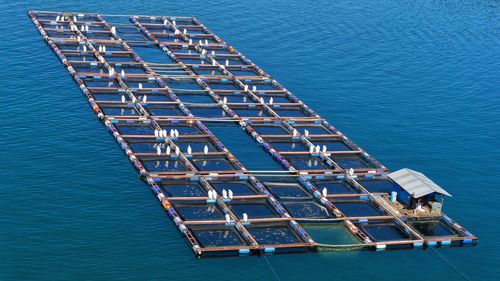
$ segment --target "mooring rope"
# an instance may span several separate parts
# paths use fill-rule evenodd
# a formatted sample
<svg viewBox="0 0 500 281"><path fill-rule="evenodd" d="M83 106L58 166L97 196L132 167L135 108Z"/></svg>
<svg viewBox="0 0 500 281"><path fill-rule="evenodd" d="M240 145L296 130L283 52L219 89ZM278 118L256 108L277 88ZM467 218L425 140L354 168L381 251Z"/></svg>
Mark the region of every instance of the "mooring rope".
<svg viewBox="0 0 500 281"><path fill-rule="evenodd" d="M452 262L445 257L435 249L433 247L429 247L444 261L454 270L466 280L471 281L473 280L469 277L452 263Z"/></svg>
<svg viewBox="0 0 500 281"><path fill-rule="evenodd" d="M267 263L274 275L278 281L282 281L281 280L278 275L274 268L270 262L266 255L264 255L264 257Z"/></svg>

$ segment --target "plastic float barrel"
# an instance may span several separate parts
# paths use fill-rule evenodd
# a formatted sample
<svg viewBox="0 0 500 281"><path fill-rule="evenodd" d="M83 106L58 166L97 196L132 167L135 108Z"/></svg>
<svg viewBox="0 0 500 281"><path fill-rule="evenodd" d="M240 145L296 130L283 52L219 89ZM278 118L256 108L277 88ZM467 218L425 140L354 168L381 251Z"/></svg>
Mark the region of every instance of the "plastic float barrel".
<svg viewBox="0 0 500 281"><path fill-rule="evenodd" d="M386 250L386 245L384 244L377 244L376 247L376 251L382 251Z"/></svg>
<svg viewBox="0 0 500 281"><path fill-rule="evenodd" d="M395 203L397 199L397 193L396 191L392 191L390 195L390 201L393 203Z"/></svg>
<svg viewBox="0 0 500 281"><path fill-rule="evenodd" d="M276 249L274 247L270 247L268 248L264 248L263 251L264 253L269 254L274 253Z"/></svg>
<svg viewBox="0 0 500 281"><path fill-rule="evenodd" d="M424 244L420 242L415 242L414 244L413 242L413 247L416 248L422 248Z"/></svg>
<svg viewBox="0 0 500 281"><path fill-rule="evenodd" d="M451 244L451 240L443 240L445 241L440 241L440 245L443 246L450 246Z"/></svg>
<svg viewBox="0 0 500 281"><path fill-rule="evenodd" d="M238 252L239 255L249 255L250 253L250 249L239 249Z"/></svg>
<svg viewBox="0 0 500 281"><path fill-rule="evenodd" d="M428 247L433 247L437 246L437 242L435 241L429 241L426 243Z"/></svg>

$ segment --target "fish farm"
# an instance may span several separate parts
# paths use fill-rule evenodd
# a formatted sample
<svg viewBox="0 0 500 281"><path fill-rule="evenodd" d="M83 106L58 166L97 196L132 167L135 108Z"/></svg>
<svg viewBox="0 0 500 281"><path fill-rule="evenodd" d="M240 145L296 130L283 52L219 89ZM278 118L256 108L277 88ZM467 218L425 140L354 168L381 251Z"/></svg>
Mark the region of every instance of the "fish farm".
<svg viewBox="0 0 500 281"><path fill-rule="evenodd" d="M322 251L422 249L433 247L457 247L477 244L477 238L441 211L444 198L451 195L423 174L407 168L396 171L390 171L250 60L220 38L194 17L126 15L104 15L92 13L29 11L29 16L46 42L64 65L87 99L95 113L112 135L194 252L199 257L256 255ZM243 150L252 145L267 154L277 169L248 170L224 144L221 138L230 138L212 129L213 123L236 127L250 142L241 144Z"/></svg>

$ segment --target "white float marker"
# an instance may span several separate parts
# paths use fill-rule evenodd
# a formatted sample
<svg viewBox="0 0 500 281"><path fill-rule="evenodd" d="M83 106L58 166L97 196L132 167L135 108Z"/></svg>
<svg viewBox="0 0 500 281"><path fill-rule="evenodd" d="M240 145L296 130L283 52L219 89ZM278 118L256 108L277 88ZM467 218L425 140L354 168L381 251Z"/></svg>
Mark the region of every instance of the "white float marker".
<svg viewBox="0 0 500 281"><path fill-rule="evenodd" d="M167 135L167 130L165 129L162 130L163 134L163 138L164 136L166 139Z"/></svg>
<svg viewBox="0 0 500 281"><path fill-rule="evenodd" d="M159 132L156 128L154 131L154 134L157 139L159 136Z"/></svg>
<svg viewBox="0 0 500 281"><path fill-rule="evenodd" d="M73 16L73 22L77 22L77 20L76 16Z"/></svg>
<svg viewBox="0 0 500 281"><path fill-rule="evenodd" d="M205 39L205 45L208 45L208 41L209 40Z"/></svg>
<svg viewBox="0 0 500 281"><path fill-rule="evenodd" d="M244 89L245 92L248 92L248 85L245 84Z"/></svg>
<svg viewBox="0 0 500 281"><path fill-rule="evenodd" d="M261 104L264 104L265 102L263 97L259 97L261 98L259 100Z"/></svg>
<svg viewBox="0 0 500 281"><path fill-rule="evenodd" d="M175 137L179 137L179 132L176 128L174 131L175 133Z"/></svg>
<svg viewBox="0 0 500 281"><path fill-rule="evenodd" d="M231 199L233 199L233 193L231 189L229 189L228 192L228 197Z"/></svg>
<svg viewBox="0 0 500 281"><path fill-rule="evenodd" d="M180 151L178 146L176 146L175 150L175 154L178 155L180 154Z"/></svg>
<svg viewBox="0 0 500 281"><path fill-rule="evenodd" d="M170 132L170 137L173 137L171 138L175 137L175 133L173 129L171 129Z"/></svg>
<svg viewBox="0 0 500 281"><path fill-rule="evenodd" d="M296 137L298 133L296 129L293 129L293 133L292 131L293 137Z"/></svg>
<svg viewBox="0 0 500 281"><path fill-rule="evenodd" d="M159 145L157 148L157 155L161 155L161 148Z"/></svg>
<svg viewBox="0 0 500 281"><path fill-rule="evenodd" d="M318 153L319 153L321 148L320 149L320 145L317 145L315 149L315 152Z"/></svg>
<svg viewBox="0 0 500 281"><path fill-rule="evenodd" d="M172 22L173 26L176 26L176 21L175 20Z"/></svg>
<svg viewBox="0 0 500 281"><path fill-rule="evenodd" d="M248 217L247 213L243 213L243 221L246 222L248 221Z"/></svg>
<svg viewBox="0 0 500 281"><path fill-rule="evenodd" d="M326 197L328 192L326 187L325 186L322 190L322 194L325 198Z"/></svg>
<svg viewBox="0 0 500 281"><path fill-rule="evenodd" d="M143 98L143 103L147 103L147 95L144 95Z"/></svg>
<svg viewBox="0 0 500 281"><path fill-rule="evenodd" d="M104 54L106 51L106 47L107 46L103 45L103 49L102 47Z"/></svg>
<svg viewBox="0 0 500 281"><path fill-rule="evenodd" d="M205 145L204 148L204 154L208 154L208 152L209 150L207 145Z"/></svg>
<svg viewBox="0 0 500 281"><path fill-rule="evenodd" d="M187 152L189 155L192 155L192 149L190 145L188 145Z"/></svg>
<svg viewBox="0 0 500 281"><path fill-rule="evenodd" d="M87 50L87 48L84 44L83 48L83 52L86 52Z"/></svg>
<svg viewBox="0 0 500 281"><path fill-rule="evenodd" d="M143 89L143 87L142 83L139 83L138 85L139 89Z"/></svg>
<svg viewBox="0 0 500 281"><path fill-rule="evenodd" d="M112 27L111 28L111 33L114 35L116 35L116 27L114 26Z"/></svg>
<svg viewBox="0 0 500 281"><path fill-rule="evenodd" d="M183 29L183 34L187 34L187 29Z"/></svg>
<svg viewBox="0 0 500 281"><path fill-rule="evenodd" d="M230 223L230 215L228 214L226 214L225 217L226 222L229 223Z"/></svg>
<svg viewBox="0 0 500 281"><path fill-rule="evenodd" d="M192 45L192 39L189 39L189 44Z"/></svg>
<svg viewBox="0 0 500 281"><path fill-rule="evenodd" d="M227 104L227 97L224 97L223 99L223 103L224 105Z"/></svg>
<svg viewBox="0 0 500 281"><path fill-rule="evenodd" d="M170 146L167 146L166 150L166 154L169 155L170 155L171 151L171 150Z"/></svg>
<svg viewBox="0 0 500 281"><path fill-rule="evenodd" d="M125 77L125 72L123 68L121 71L121 76L124 77Z"/></svg>
<svg viewBox="0 0 500 281"><path fill-rule="evenodd" d="M165 18L163 22L164 26L167 26L168 24L167 18L166 20Z"/></svg>
<svg viewBox="0 0 500 281"><path fill-rule="evenodd" d="M307 138L309 135L309 131L308 130L304 130L304 134Z"/></svg>
<svg viewBox="0 0 500 281"><path fill-rule="evenodd" d="M136 102L136 98L134 95L132 98L132 103L135 103Z"/></svg>
<svg viewBox="0 0 500 281"><path fill-rule="evenodd" d="M273 97L271 97L269 101L269 104L272 105L273 105Z"/></svg>
<svg viewBox="0 0 500 281"><path fill-rule="evenodd" d="M354 169L352 168L349 169L349 174L350 176L354 175Z"/></svg>
<svg viewBox="0 0 500 281"><path fill-rule="evenodd" d="M110 77L114 76L115 72L114 68L110 68L109 71L109 77Z"/></svg>
<svg viewBox="0 0 500 281"><path fill-rule="evenodd" d="M225 200L227 197L227 192L224 188L222 191L222 195Z"/></svg>
<svg viewBox="0 0 500 281"><path fill-rule="evenodd" d="M311 145L309 151L311 154L314 152L314 145Z"/></svg>
<svg viewBox="0 0 500 281"><path fill-rule="evenodd" d="M227 58L225 61L225 66L229 66L229 61Z"/></svg>
<svg viewBox="0 0 500 281"><path fill-rule="evenodd" d="M256 91L257 89L257 87L256 86L252 86L252 91Z"/></svg>
<svg viewBox="0 0 500 281"><path fill-rule="evenodd" d="M98 47L98 51L101 52L102 52L102 47L100 44Z"/></svg>
<svg viewBox="0 0 500 281"><path fill-rule="evenodd" d="M60 16L57 16L56 18L56 22L59 22L60 20Z"/></svg>
<svg viewBox="0 0 500 281"><path fill-rule="evenodd" d="M83 24L80 29L80 31L85 31L85 27Z"/></svg>
<svg viewBox="0 0 500 281"><path fill-rule="evenodd" d="M123 94L121 97L121 102L124 103L126 102L125 96Z"/></svg>
<svg viewBox="0 0 500 281"><path fill-rule="evenodd" d="M89 32L87 31L89 31L89 26L87 25L85 25L85 31Z"/></svg>
<svg viewBox="0 0 500 281"><path fill-rule="evenodd" d="M326 153L327 152L327 148L326 145L323 145L322 150L323 153Z"/></svg>

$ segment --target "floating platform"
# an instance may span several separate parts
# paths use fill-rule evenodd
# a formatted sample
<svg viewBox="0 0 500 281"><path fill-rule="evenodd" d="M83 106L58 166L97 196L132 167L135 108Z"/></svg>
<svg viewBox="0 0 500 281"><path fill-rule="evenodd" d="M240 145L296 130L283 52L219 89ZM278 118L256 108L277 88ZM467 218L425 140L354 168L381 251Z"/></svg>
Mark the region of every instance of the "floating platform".
<svg viewBox="0 0 500 281"><path fill-rule="evenodd" d="M29 15L43 37L65 66L88 100L93 110L116 140L192 248L195 256L245 255L334 250L358 250L423 249L429 247L476 245L477 238L443 213L409 210L405 201L410 195L390 177L388 169L348 138L260 68L193 17L100 15L91 13L30 11ZM268 153L283 169L278 171L248 171L206 125L214 122L235 124L245 131L255 144ZM399 199L390 198L397 191Z"/></svg>

